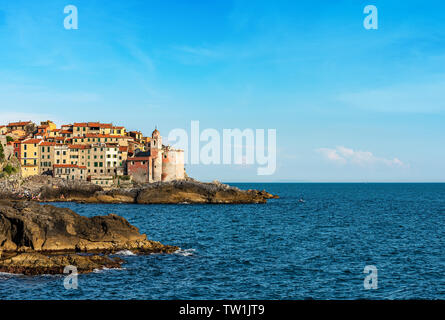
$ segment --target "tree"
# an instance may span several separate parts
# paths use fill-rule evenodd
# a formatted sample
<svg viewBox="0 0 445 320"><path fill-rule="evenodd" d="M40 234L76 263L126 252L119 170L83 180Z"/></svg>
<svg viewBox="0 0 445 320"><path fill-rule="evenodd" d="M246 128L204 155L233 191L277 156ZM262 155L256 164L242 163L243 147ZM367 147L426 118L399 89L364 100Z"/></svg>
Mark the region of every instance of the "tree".
<svg viewBox="0 0 445 320"><path fill-rule="evenodd" d="M7 173L9 175L13 174L11 173L16 173L17 171L17 169L10 164L8 164L4 167L3 171Z"/></svg>
<svg viewBox="0 0 445 320"><path fill-rule="evenodd" d="M4 152L2 144L0 144L0 161L4 161L5 155L4 157Z"/></svg>

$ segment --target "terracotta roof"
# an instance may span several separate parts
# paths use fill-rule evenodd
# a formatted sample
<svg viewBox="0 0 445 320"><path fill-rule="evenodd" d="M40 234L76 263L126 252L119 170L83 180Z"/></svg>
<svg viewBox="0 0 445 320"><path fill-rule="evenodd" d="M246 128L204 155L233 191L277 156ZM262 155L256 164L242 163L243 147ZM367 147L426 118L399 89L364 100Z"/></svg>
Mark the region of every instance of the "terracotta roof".
<svg viewBox="0 0 445 320"><path fill-rule="evenodd" d="M28 139L21 142L24 144L38 144L44 140L38 139Z"/></svg>
<svg viewBox="0 0 445 320"><path fill-rule="evenodd" d="M27 121L25 122L13 122L8 124L8 126L24 126L31 123L31 121Z"/></svg>
<svg viewBox="0 0 445 320"><path fill-rule="evenodd" d="M55 146L56 144L55 142L51 142L45 141L41 143L40 146Z"/></svg>
<svg viewBox="0 0 445 320"><path fill-rule="evenodd" d="M120 152L124 152L128 151L128 147L124 146L120 146L119 149Z"/></svg>
<svg viewBox="0 0 445 320"><path fill-rule="evenodd" d="M150 157L133 157L131 158L127 158L127 161L145 161L153 159Z"/></svg>
<svg viewBox="0 0 445 320"><path fill-rule="evenodd" d="M113 127L111 123L109 124L102 123L96 122L89 122L85 123L74 123L74 126L77 127L96 127L107 128L111 128Z"/></svg>

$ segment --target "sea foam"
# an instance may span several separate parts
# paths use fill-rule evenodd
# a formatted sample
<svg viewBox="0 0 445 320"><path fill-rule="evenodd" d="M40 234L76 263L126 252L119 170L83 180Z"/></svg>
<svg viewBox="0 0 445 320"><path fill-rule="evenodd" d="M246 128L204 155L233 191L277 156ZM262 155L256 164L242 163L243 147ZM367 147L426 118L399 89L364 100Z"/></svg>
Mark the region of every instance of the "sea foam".
<svg viewBox="0 0 445 320"><path fill-rule="evenodd" d="M195 254L196 250L194 249L179 249L173 253L183 256L191 256Z"/></svg>

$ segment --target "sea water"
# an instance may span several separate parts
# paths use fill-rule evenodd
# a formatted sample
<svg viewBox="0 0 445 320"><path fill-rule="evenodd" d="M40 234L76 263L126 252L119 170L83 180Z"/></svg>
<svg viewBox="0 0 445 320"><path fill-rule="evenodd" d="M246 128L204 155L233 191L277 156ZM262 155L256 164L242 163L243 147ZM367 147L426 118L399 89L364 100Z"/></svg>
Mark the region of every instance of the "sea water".
<svg viewBox="0 0 445 320"><path fill-rule="evenodd" d="M66 207L88 217L113 213L123 216L150 239L181 247L176 253L139 256L123 251L117 254L127 261L120 269L110 269L78 276L78 290L66 290L63 284L64 276L31 276L0 274L0 299L415 299L445 299L445 184L296 184L233 184L241 188L264 189L281 197L262 205L151 205L54 203L60 207ZM366 266L376 266L378 284L376 289L366 289L365 284L368 274L363 272Z"/></svg>

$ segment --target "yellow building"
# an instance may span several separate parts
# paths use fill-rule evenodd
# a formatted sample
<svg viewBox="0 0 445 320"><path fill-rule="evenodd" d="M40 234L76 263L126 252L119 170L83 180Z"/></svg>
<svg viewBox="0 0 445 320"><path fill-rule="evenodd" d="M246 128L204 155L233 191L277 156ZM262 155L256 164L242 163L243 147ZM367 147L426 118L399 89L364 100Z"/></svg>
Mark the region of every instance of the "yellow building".
<svg viewBox="0 0 445 320"><path fill-rule="evenodd" d="M57 128L57 127L55 123L49 120L41 122L41 126L48 126L50 131L58 129Z"/></svg>
<svg viewBox="0 0 445 320"><path fill-rule="evenodd" d="M126 131L125 127L121 126L115 126L113 127L112 128L110 134L113 135L127 136L126 135Z"/></svg>
<svg viewBox="0 0 445 320"><path fill-rule="evenodd" d="M39 146L40 151L39 156L40 160L39 169L39 174L47 173L51 172L54 164L55 158L55 148L56 144L57 143L44 141Z"/></svg>
<svg viewBox="0 0 445 320"><path fill-rule="evenodd" d="M35 175L39 175L40 155L40 149L39 145L44 141L40 139L28 139L21 142L21 166L22 176L25 178L29 176Z"/></svg>
<svg viewBox="0 0 445 320"><path fill-rule="evenodd" d="M72 131L73 131L73 136L77 137L82 136L84 136L92 134L98 134L107 135L111 134L112 130L113 127L111 123L109 124L102 123L96 122L89 122L85 123L74 123Z"/></svg>

